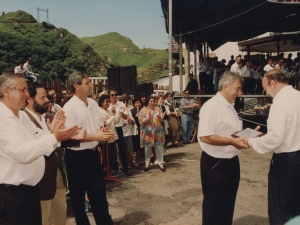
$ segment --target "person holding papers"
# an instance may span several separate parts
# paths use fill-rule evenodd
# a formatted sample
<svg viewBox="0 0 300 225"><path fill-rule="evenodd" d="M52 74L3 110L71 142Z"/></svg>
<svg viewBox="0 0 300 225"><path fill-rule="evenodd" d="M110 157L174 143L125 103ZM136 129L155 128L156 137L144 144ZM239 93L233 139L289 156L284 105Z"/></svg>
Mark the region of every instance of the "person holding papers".
<svg viewBox="0 0 300 225"><path fill-rule="evenodd" d="M244 141L245 144L249 144L255 151L262 154L274 151L273 156L271 160L268 178L268 212L270 225L283 224L292 218L300 214L300 127L300 92L294 89L288 83L288 78L280 70L272 70L266 73L262 81L262 87L266 90L267 94L273 97L273 103L270 109L267 125L267 134L258 138L246 138Z"/></svg>
<svg viewBox="0 0 300 225"><path fill-rule="evenodd" d="M200 165L201 167L201 177L203 194L204 198L203 203L203 225L210 225L214 224L231 225L232 223L235 201L240 179L240 169L238 155L241 149L249 148L247 144L243 143L243 137L239 138L234 138L230 135L242 130L242 124L238 117L237 113L234 108L234 103L237 97L242 94L243 77L233 72L228 72L223 75L219 81L217 94L203 105L199 114L198 141L203 151L201 157Z"/></svg>

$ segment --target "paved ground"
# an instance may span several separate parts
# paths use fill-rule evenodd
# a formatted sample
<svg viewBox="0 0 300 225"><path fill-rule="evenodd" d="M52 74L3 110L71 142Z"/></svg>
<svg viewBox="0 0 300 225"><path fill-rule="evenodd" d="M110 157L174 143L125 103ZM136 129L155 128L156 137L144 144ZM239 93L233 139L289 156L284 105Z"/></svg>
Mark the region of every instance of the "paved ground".
<svg viewBox="0 0 300 225"><path fill-rule="evenodd" d="M142 164L137 168L130 169L135 175L133 178L119 177L123 184L112 182L107 182L107 193L108 201L110 206L109 210L115 222L119 222L123 225L196 225L201 224L202 215L201 215L203 195L201 187L199 161L200 160L201 150L197 142L195 143L175 148L166 148L165 161L166 173L161 172L156 165L149 172L144 173ZM235 209L233 225L265 225L269 224L267 214L267 176L271 154L261 155L250 149L244 151L240 154L241 174L240 184ZM74 218L67 218L67 225L75 225ZM88 213L92 225L95 224L91 213Z"/></svg>

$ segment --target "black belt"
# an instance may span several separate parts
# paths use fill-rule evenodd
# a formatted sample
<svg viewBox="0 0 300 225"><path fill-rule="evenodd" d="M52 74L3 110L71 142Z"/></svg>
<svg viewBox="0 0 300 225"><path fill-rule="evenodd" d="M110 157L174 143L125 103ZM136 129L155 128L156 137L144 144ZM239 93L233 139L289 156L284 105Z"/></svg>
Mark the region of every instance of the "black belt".
<svg viewBox="0 0 300 225"><path fill-rule="evenodd" d="M183 114L192 115L194 114L185 113L187 112L182 112Z"/></svg>

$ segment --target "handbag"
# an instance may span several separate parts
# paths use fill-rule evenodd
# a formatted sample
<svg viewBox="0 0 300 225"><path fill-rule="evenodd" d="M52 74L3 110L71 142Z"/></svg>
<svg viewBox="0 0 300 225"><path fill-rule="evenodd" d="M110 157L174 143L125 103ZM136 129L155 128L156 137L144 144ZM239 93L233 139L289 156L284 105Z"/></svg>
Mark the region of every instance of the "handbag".
<svg viewBox="0 0 300 225"><path fill-rule="evenodd" d="M132 124L131 128L131 132L133 136L138 135L138 128L135 122L134 124Z"/></svg>

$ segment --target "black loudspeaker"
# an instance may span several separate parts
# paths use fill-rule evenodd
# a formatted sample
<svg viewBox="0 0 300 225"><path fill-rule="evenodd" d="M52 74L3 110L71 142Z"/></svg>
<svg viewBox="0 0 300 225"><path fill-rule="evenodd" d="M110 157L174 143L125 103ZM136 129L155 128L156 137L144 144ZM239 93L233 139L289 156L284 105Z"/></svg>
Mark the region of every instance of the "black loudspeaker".
<svg viewBox="0 0 300 225"><path fill-rule="evenodd" d="M124 94L125 93L131 95L136 95L136 88L137 78L136 80L137 73L136 66L127 66L125 67L120 67L120 74L121 86L121 90L120 94Z"/></svg>
<svg viewBox="0 0 300 225"><path fill-rule="evenodd" d="M108 68L107 71L107 76L108 90L110 87L114 87L117 91L118 95L119 94L121 93L120 82L120 68L118 67L114 67L112 68Z"/></svg>
<svg viewBox="0 0 300 225"><path fill-rule="evenodd" d="M151 83L146 83L142 84L139 84L137 87L137 92L138 92L137 94L141 93L141 92L145 94L146 96L147 97L153 94L153 84Z"/></svg>

